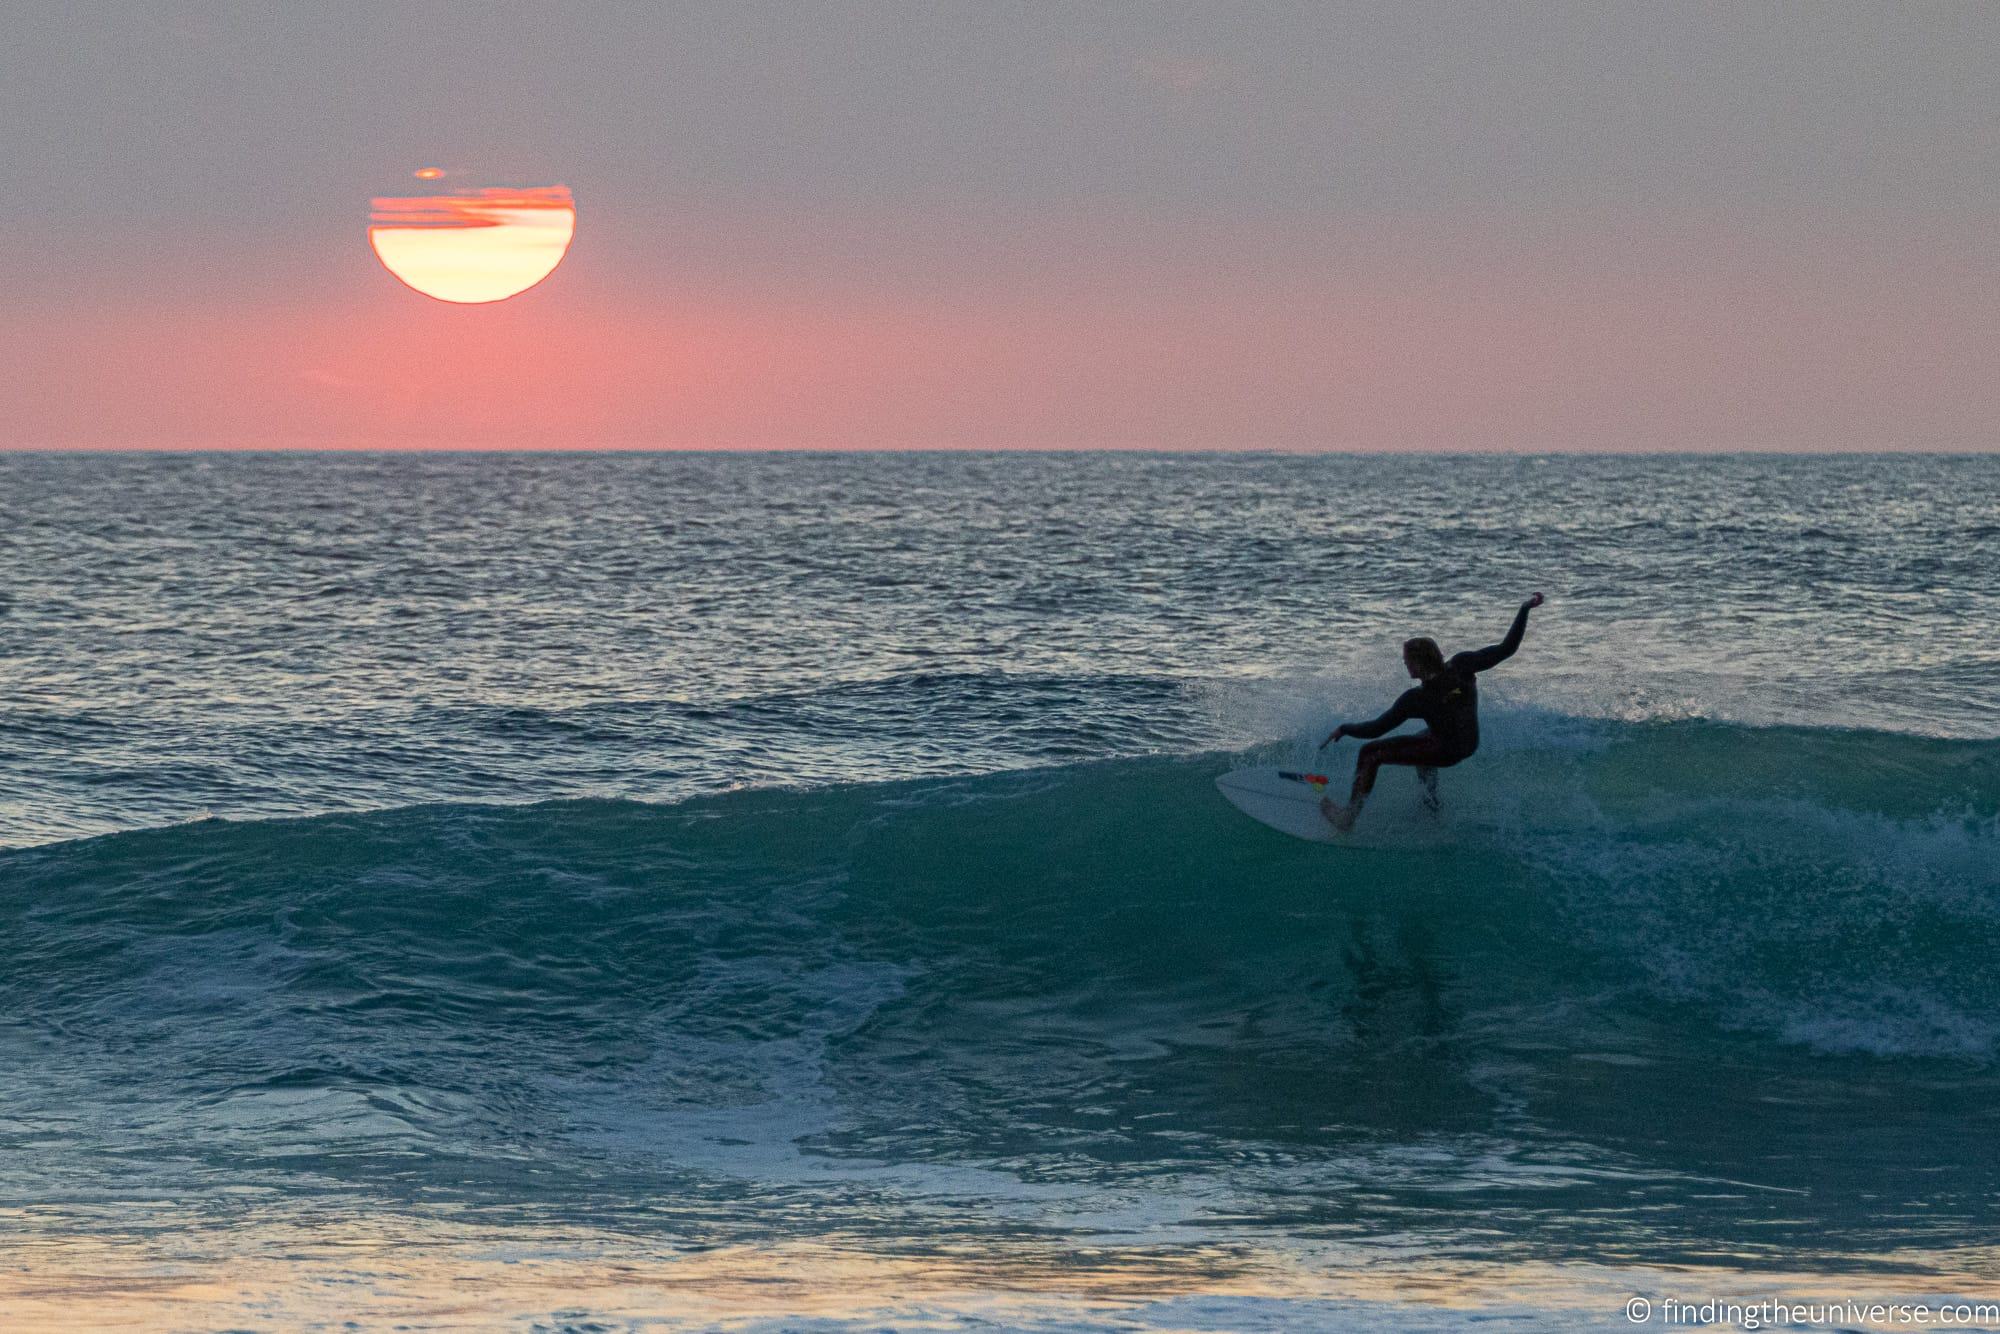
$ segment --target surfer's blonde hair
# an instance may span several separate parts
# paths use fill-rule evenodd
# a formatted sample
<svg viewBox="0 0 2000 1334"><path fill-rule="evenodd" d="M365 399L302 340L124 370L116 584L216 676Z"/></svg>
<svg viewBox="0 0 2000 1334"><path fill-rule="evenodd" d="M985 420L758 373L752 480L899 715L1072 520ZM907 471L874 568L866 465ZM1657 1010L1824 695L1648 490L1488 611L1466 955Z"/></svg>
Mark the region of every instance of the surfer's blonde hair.
<svg viewBox="0 0 2000 1334"><path fill-rule="evenodd" d="M1436 641L1427 637L1413 637L1405 641L1402 647L1404 658L1415 667L1422 676L1428 677L1443 671L1445 664L1442 652Z"/></svg>

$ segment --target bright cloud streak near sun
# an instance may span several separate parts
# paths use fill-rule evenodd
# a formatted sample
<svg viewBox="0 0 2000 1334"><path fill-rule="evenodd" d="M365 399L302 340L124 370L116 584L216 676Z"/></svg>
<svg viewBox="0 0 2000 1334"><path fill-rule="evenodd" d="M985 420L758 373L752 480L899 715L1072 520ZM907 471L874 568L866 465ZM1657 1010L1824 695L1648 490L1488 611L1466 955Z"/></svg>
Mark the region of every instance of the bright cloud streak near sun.
<svg viewBox="0 0 2000 1334"><path fill-rule="evenodd" d="M421 294L456 304L487 304L520 294L545 279L562 260L573 238L576 212L569 188L558 185L542 187L487 187L455 190L448 194L374 198L368 237L375 254L394 276ZM437 180L436 169L425 169L418 177Z"/></svg>

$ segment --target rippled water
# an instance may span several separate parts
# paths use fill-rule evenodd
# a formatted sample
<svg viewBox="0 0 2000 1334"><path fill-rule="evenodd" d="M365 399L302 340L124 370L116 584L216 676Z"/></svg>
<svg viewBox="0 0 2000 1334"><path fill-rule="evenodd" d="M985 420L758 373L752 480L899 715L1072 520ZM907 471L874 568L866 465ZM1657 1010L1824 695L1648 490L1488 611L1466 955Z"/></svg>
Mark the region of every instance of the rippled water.
<svg viewBox="0 0 2000 1334"><path fill-rule="evenodd" d="M1098 456L0 456L0 949L0 1234L26 1261L0 1301L23 1319L74 1306L166 1324L730 1322L1137 1328L1607 1323L1630 1293L1982 1293L2000 1284L2000 984L2000 460L1988 458L1353 458ZM1350 849L1293 843L1219 802L1209 779L1245 759L1305 758L1333 720L1377 711L1399 687L1398 641L1432 632L1451 650L1497 639L1521 595L1547 592L1521 654L1488 677L1486 748L1445 778L1445 820L1423 820L1406 774L1390 774Z"/></svg>
<svg viewBox="0 0 2000 1334"><path fill-rule="evenodd" d="M1566 710L1640 717L1697 714L1978 736L2000 733L1993 630L2000 618L2000 469L1991 457L1638 459L1063 456L104 456L0 455L4 649L11 683L0 743L0 843L20 843L198 817L583 795L663 798L751 783L880 779L1259 741L1277 724L1217 683L1328 674L1318 698L1365 708L1395 685L1394 643L1421 629L1454 646L1497 639L1523 590L1543 587L1555 600L1501 687Z"/></svg>

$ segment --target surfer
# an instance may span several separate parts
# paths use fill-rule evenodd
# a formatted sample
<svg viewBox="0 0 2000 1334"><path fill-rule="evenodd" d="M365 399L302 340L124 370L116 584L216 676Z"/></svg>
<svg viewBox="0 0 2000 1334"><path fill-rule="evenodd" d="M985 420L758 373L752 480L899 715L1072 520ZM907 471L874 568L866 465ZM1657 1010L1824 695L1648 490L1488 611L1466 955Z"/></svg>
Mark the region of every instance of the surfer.
<svg viewBox="0 0 2000 1334"><path fill-rule="evenodd" d="M1419 681L1375 720L1335 727L1321 748L1347 736L1368 740L1359 753L1349 801L1344 807L1327 796L1320 808L1336 831L1350 831L1382 765L1413 765L1424 787L1426 807L1437 811L1437 769L1457 764L1474 753L1479 743L1476 673L1489 669L1515 654L1522 640L1530 610L1543 604L1543 595L1537 592L1521 606L1504 641L1482 649L1461 652L1446 660L1435 640L1425 637L1408 639L1401 649L1408 674ZM1380 740L1383 734L1412 719L1422 720L1429 729L1419 734Z"/></svg>

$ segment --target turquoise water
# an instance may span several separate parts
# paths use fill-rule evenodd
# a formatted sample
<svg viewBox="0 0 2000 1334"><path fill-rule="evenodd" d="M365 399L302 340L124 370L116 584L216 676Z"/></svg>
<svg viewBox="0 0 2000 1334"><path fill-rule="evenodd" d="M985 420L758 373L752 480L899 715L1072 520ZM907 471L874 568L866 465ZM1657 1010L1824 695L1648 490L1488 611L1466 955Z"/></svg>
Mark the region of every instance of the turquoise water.
<svg viewBox="0 0 2000 1334"><path fill-rule="evenodd" d="M2000 1284L2000 651L2000 462L1989 458L1451 459L1104 456L1 456L0 723L0 1230L45 1291L0 1284L3 1300L175 1301L191 1327L395 1319L450 1326L1229 1328L1616 1324L1628 1295L1993 1293ZM1451 651L1498 639L1520 597L1546 591L1521 654L1486 677L1486 747L1444 778L1445 818L1424 819L1408 774L1389 772L1348 849L1285 840L1221 803L1212 776L1241 762L1306 761L1332 722L1378 711L1401 686L1396 644L1431 632Z"/></svg>

